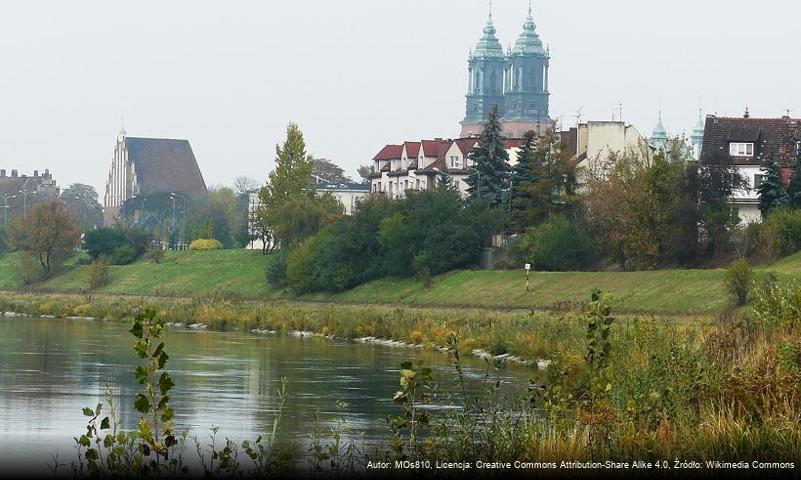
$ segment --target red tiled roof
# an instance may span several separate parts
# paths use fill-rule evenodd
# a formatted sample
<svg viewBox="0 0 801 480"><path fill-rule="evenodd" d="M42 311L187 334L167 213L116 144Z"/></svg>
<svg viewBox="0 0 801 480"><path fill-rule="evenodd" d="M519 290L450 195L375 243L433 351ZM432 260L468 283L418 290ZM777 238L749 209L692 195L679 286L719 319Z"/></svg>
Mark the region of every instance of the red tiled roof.
<svg viewBox="0 0 801 480"><path fill-rule="evenodd" d="M387 145L381 149L381 150L372 160L385 160L400 159L402 152L402 145Z"/></svg>
<svg viewBox="0 0 801 480"><path fill-rule="evenodd" d="M472 149L478 142L477 138L462 138L460 139L456 139L455 142L464 156L466 157Z"/></svg>
<svg viewBox="0 0 801 480"><path fill-rule="evenodd" d="M418 156L421 145L421 142L405 142L404 145L406 148L407 156L416 158Z"/></svg>
<svg viewBox="0 0 801 480"><path fill-rule="evenodd" d="M787 117L773 118L718 117L710 115L706 119L701 157L702 162L710 161L716 155L722 154L729 157L729 142L746 142L755 144L754 157L732 157L733 161L738 164L752 164L757 165L766 160L774 160L783 164L793 164L796 160L796 142L801 141L801 121Z"/></svg>

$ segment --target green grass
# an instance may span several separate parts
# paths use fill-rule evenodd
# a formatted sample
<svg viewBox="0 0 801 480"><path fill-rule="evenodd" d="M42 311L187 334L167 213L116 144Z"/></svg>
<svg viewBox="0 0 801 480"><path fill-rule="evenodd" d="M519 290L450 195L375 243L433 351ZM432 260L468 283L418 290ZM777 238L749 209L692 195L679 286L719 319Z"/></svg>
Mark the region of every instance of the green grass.
<svg viewBox="0 0 801 480"><path fill-rule="evenodd" d="M426 306L521 308L555 308L586 301L591 290L598 288L611 294L617 311L668 314L708 315L723 311L728 306L723 280L723 270L665 270L645 272L532 272L530 290L526 292L524 271L515 271L457 271L435 278L429 288L416 279L380 279L340 294L319 294L303 296L299 300L370 304L375 303ZM246 299L294 298L289 294L266 285L264 271L271 258L252 251L240 250L212 251L168 252L160 265L143 260L130 265L110 267L110 283L92 293L150 296L192 297L231 292ZM78 266L33 287L37 292L84 293L88 289L83 275L84 267ZM761 266L756 269L758 279L774 271L782 280L801 275L801 252L770 265ZM13 271L14 253L0 256L0 290L16 290L21 286Z"/></svg>

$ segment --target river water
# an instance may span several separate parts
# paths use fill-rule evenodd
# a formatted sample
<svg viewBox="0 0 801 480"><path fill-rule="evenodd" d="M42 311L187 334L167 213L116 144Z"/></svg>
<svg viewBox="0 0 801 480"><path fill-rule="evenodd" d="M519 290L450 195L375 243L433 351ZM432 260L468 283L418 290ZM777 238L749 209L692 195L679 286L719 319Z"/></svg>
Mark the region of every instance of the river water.
<svg viewBox="0 0 801 480"><path fill-rule="evenodd" d="M356 436L373 442L390 439L386 418L401 411L390 399L398 388L399 364L410 359L433 368L439 390L433 407L447 408L453 402L444 398L459 391L451 356L437 352L286 335L263 336L239 332L216 332L170 329L164 338L170 358L167 367L176 383L171 396L178 430L187 429L201 440L207 440L211 426L220 426L219 437L237 440L256 437L271 430L278 402L276 391L285 377L287 398L279 433L302 443L315 428L315 413L320 427L327 428L344 419ZM118 398L122 428L134 429L140 416L133 410L133 400L142 387L135 382L133 373L140 360L133 351L133 338L127 324L79 320L0 317L0 465L45 469L51 453L57 453L62 461L74 458L73 438L84 432L86 419L81 412L82 407L105 403L104 392L109 386ZM509 396L522 394L529 379L538 373L529 367L511 366L500 371L490 370L493 380L499 374ZM463 361L469 396L481 391L487 369L485 362L471 357Z"/></svg>

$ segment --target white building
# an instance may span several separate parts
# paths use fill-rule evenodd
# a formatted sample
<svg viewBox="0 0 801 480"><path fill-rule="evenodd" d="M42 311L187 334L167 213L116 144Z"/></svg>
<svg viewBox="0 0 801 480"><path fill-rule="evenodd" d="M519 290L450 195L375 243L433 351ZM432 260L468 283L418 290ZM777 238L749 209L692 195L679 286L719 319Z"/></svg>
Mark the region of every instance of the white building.
<svg viewBox="0 0 801 480"><path fill-rule="evenodd" d="M577 172L577 179L579 184L585 183L588 174L603 174L608 172L613 166L614 159L624 156L639 157L642 161L649 162L651 158L651 149L645 139L634 126L620 121L590 121L579 124L578 128L574 130L576 151L575 159Z"/></svg>
<svg viewBox="0 0 801 480"><path fill-rule="evenodd" d="M373 159L374 176L371 180L371 192L384 194L394 198L402 198L406 190L432 190L437 186L438 177L445 173L450 176L452 187L466 197L468 186L466 182L472 162L468 157L469 153L478 143L478 138L473 137L468 138L423 140L416 142L406 142L402 144L387 145L380 150ZM515 164L521 139L503 139L511 165Z"/></svg>
<svg viewBox="0 0 801 480"><path fill-rule="evenodd" d="M761 167L765 162L774 161L779 164L783 182L788 183L791 168L798 160L799 149L801 149L801 120L785 116L778 118L751 118L747 110L743 117L720 117L708 115L705 122L700 163L724 162L736 165L747 186L735 192L730 202L738 209L741 222L750 222L761 221L758 189L764 177L764 172Z"/></svg>

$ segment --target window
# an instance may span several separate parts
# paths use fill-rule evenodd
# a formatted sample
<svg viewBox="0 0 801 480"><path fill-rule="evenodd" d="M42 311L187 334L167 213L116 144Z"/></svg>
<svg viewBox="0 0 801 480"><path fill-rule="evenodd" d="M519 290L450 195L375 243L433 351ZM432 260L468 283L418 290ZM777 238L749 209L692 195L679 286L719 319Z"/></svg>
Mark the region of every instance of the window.
<svg viewBox="0 0 801 480"><path fill-rule="evenodd" d="M764 180L764 175L760 174L755 174L754 176L753 187L754 191L760 187Z"/></svg>
<svg viewBox="0 0 801 480"><path fill-rule="evenodd" d="M736 143L732 142L730 145L730 156L753 157L754 153L754 143Z"/></svg>
<svg viewBox="0 0 801 480"><path fill-rule="evenodd" d="M457 168L461 167L461 163L458 156L451 156L450 159L450 167L453 168Z"/></svg>
<svg viewBox="0 0 801 480"><path fill-rule="evenodd" d="M416 179L416 190L420 190L420 180L418 179Z"/></svg>
<svg viewBox="0 0 801 480"><path fill-rule="evenodd" d="M404 190L408 190L409 186L408 184L408 180L404 180Z"/></svg>

